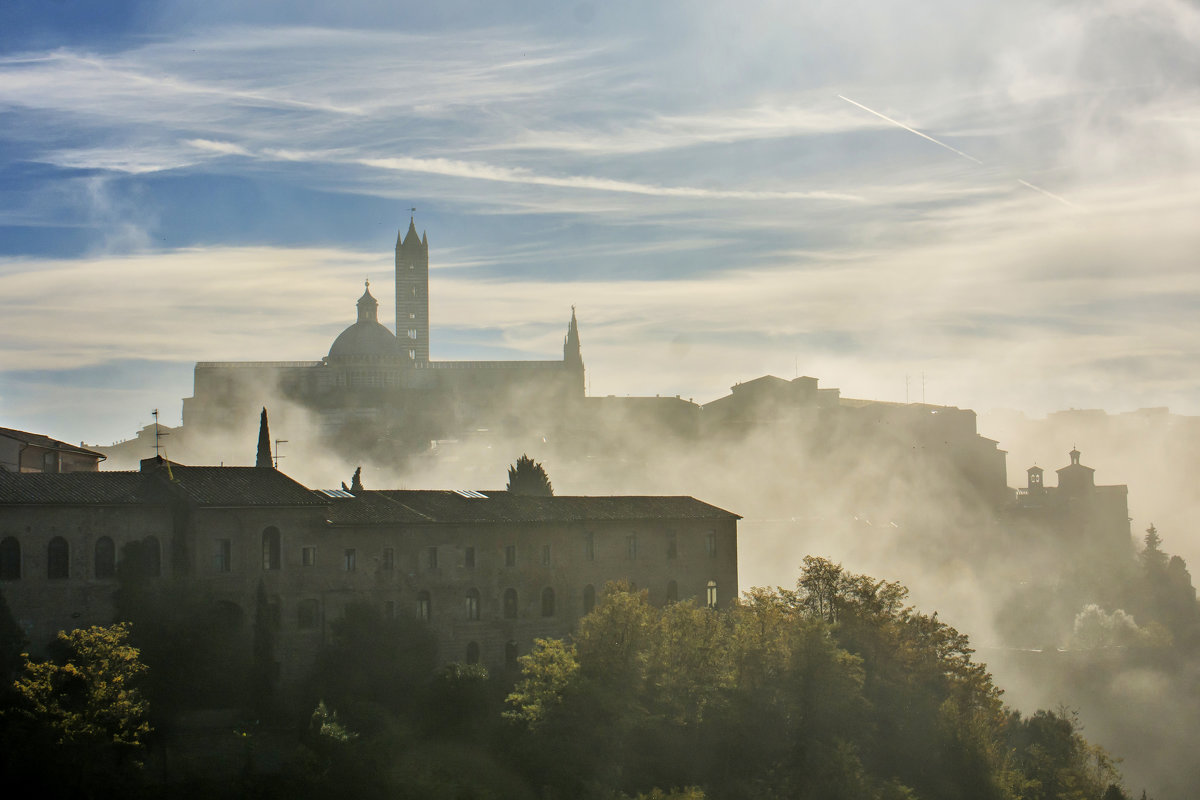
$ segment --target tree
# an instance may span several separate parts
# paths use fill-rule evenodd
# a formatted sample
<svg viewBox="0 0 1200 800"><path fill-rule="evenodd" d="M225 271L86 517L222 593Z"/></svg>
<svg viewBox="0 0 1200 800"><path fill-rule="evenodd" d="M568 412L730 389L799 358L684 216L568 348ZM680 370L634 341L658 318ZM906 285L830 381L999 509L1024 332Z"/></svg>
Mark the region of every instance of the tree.
<svg viewBox="0 0 1200 800"><path fill-rule="evenodd" d="M1147 529L1144 539L1144 549L1140 555L1144 569L1152 576L1157 576L1165 572L1168 562L1168 556L1161 548L1162 540L1155 527L1152 523Z"/></svg>
<svg viewBox="0 0 1200 800"><path fill-rule="evenodd" d="M261 468L270 468L274 466L272 457L270 439L269 426L266 408L263 406L260 417L260 428L257 449L255 466Z"/></svg>
<svg viewBox="0 0 1200 800"><path fill-rule="evenodd" d="M23 701L23 712L26 716L42 721L55 731L56 743L105 742L124 747L139 748L150 727L144 718L148 707L132 681L147 670L137 649L128 644L129 623L118 623L109 627L96 626L58 634L57 640L66 653L64 663L26 661L23 676L16 681L15 687Z"/></svg>
<svg viewBox="0 0 1200 800"><path fill-rule="evenodd" d="M23 674L13 685L17 696L15 708L5 713L14 723L5 726L4 773L32 794L42 793L46 796L120 796L137 778L144 741L152 729L146 719L148 708L135 683L146 670L137 648L128 644L129 624L119 623L108 627L98 626L59 633L54 648L60 652L58 660L36 661L26 658Z"/></svg>
<svg viewBox="0 0 1200 800"><path fill-rule="evenodd" d="M552 485L542 464L534 460L524 453L508 471L508 478L507 491L513 494L528 496L548 497L553 495Z"/></svg>
<svg viewBox="0 0 1200 800"><path fill-rule="evenodd" d="M24 662L23 651L28 642L23 630L13 617L4 595L0 591L0 698L7 691L18 672L22 669Z"/></svg>

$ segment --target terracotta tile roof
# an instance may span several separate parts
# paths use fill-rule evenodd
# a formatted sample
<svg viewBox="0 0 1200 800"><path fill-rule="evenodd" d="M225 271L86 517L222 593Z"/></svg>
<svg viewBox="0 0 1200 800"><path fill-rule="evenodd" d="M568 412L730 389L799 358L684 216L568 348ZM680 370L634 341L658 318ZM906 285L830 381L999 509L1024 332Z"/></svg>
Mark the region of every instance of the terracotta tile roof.
<svg viewBox="0 0 1200 800"><path fill-rule="evenodd" d="M191 501L199 505L236 507L255 506L323 506L329 502L278 470L258 467L231 467L187 466L171 464L173 487ZM161 470L158 477L163 477L166 470Z"/></svg>
<svg viewBox="0 0 1200 800"><path fill-rule="evenodd" d="M465 497L453 490L384 490L361 492L356 498L332 501L329 519L334 524L505 523L574 522L636 520L737 519L738 515L687 496L576 496L534 497L510 494L504 491L481 491L485 498Z"/></svg>
<svg viewBox="0 0 1200 800"><path fill-rule="evenodd" d="M165 504L169 498L166 488L139 472L101 472L41 473L22 473L0 472L0 505L31 504L98 505Z"/></svg>

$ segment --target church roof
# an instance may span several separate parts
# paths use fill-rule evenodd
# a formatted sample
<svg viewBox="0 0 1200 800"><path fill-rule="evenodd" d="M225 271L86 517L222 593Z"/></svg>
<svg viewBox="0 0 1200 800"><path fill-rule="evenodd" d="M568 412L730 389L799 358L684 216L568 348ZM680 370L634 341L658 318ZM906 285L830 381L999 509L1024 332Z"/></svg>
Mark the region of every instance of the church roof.
<svg viewBox="0 0 1200 800"><path fill-rule="evenodd" d="M369 282L363 294L357 302L358 314L357 321L342 332L334 341L329 352L329 358L349 358L395 356L397 352L396 336L377 320L378 303L369 291Z"/></svg>

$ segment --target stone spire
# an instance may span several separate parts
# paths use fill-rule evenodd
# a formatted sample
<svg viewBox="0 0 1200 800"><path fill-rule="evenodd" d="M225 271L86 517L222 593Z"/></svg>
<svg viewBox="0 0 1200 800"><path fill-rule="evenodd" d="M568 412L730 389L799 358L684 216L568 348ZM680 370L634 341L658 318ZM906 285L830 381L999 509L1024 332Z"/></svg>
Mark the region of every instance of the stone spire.
<svg viewBox="0 0 1200 800"><path fill-rule="evenodd" d="M255 467L273 468L273 463L271 449L267 411L263 406L260 417L260 425L256 463Z"/></svg>
<svg viewBox="0 0 1200 800"><path fill-rule="evenodd" d="M575 310L575 306L573 305L568 331L564 340L564 362L570 366L582 369L583 365L581 354L581 347Z"/></svg>

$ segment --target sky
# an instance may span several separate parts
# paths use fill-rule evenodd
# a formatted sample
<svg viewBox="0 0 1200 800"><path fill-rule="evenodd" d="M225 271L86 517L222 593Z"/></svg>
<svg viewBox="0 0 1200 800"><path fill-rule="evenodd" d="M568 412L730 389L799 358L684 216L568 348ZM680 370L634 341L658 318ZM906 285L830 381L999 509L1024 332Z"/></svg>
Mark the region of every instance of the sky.
<svg viewBox="0 0 1200 800"><path fill-rule="evenodd" d="M1065 408L1169 406L1178 413L1200 414L1194 367L1200 355L1200 5L1179 0L923 2L440 2L96 2L0 1L0 424L101 445L131 436L160 408L164 424L177 424L196 360L317 360L355 316L354 304L369 277L386 323L395 312L388 290L396 233L413 218L430 239L432 358L558 358L572 304L577 307L590 394L678 394L704 403L759 375L812 375L847 396L1042 413Z"/></svg>

